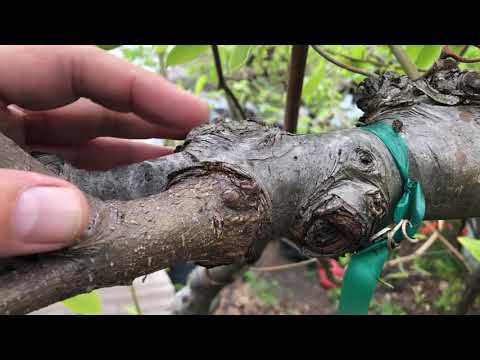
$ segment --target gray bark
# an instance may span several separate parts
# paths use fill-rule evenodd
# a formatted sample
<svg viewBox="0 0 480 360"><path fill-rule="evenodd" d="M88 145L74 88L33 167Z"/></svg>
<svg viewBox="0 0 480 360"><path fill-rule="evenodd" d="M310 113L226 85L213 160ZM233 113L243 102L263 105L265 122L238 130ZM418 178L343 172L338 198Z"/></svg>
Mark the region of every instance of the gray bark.
<svg viewBox="0 0 480 360"><path fill-rule="evenodd" d="M286 235L309 255L335 257L368 245L370 236L391 221L392 211L401 193L402 184L394 161L384 144L375 136L358 128L317 135L295 135L251 121L233 122L225 120L194 129L175 155L147 163L121 168L105 174L79 172L66 167L57 166L57 174L73 181L88 193L93 215L89 230L72 248L50 254L4 260L0 266L0 313L25 313L82 292L102 287L129 283L135 278L182 261L192 261L207 267L252 262L258 257L270 238ZM420 181L425 193L427 219L449 219L480 216L480 142L480 109L474 95L461 89L465 76L454 69L446 83L455 84L454 91L444 84L437 87L438 73L413 85L407 80L389 75L369 80L361 87L359 103L366 111L364 122L402 120L402 134L410 149L411 177ZM0 167L51 173L48 169L4 137L0 137ZM469 91L474 87L477 77L469 75L472 80ZM449 96L458 97L454 105L444 103L452 100ZM411 99L405 102L395 101L396 97Z"/></svg>
<svg viewBox="0 0 480 360"><path fill-rule="evenodd" d="M202 267L197 267L189 276L188 282L186 286L176 293L174 305L174 314L179 315L203 315L212 313L216 305L216 299L222 289L232 283L236 277L246 271L247 267L242 264L232 264L209 269Z"/></svg>

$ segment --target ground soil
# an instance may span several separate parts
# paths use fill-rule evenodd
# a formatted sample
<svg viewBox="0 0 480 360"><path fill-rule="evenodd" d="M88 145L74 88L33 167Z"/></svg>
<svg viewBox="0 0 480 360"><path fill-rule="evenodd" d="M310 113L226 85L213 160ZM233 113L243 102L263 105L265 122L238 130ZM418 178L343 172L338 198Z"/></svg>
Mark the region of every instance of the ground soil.
<svg viewBox="0 0 480 360"><path fill-rule="evenodd" d="M275 272L264 272L250 271L250 277L243 276L237 279L234 283L223 290L220 297L220 301L215 313L219 315L236 315L283 314L326 315L335 313L338 299L339 290L326 290L320 285L316 263L311 265ZM376 306L369 313L374 314L409 314L413 315L428 314L450 314L455 312L455 306L442 307L438 305L438 300L449 283L443 279L413 272L409 272L408 278L393 280L389 281L395 286L393 290L381 286L377 288L375 299ZM279 242L272 242L254 267L274 266L293 262L289 261L281 252ZM476 306L470 313L480 314L480 307Z"/></svg>

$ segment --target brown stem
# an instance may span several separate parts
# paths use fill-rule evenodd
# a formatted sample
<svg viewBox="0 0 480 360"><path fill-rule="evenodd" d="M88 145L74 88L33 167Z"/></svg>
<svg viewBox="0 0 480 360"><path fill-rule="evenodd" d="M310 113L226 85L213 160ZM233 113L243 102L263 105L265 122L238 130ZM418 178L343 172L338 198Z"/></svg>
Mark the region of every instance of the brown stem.
<svg viewBox="0 0 480 360"><path fill-rule="evenodd" d="M292 133L296 132L298 120L299 109L301 101L301 97L305 70L308 53L308 45L294 45L292 48L288 79L287 97L284 124L285 130Z"/></svg>
<svg viewBox="0 0 480 360"><path fill-rule="evenodd" d="M462 56L455 53L446 45L443 49L444 54L448 57L450 57L454 59L459 62L464 63L475 63L480 62L480 57L471 58L467 58Z"/></svg>
<svg viewBox="0 0 480 360"><path fill-rule="evenodd" d="M216 69L218 80L218 89L224 90L227 96L233 103L236 109L239 113L243 119L247 118L245 112L239 103L237 99L227 84L224 77L219 51L217 45L211 45L212 50Z"/></svg>

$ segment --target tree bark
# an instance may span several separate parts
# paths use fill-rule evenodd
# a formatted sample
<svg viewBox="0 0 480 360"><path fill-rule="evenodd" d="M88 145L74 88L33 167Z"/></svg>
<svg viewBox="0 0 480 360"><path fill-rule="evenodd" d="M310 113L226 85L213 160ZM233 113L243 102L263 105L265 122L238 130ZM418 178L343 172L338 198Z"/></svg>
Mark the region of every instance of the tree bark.
<svg viewBox="0 0 480 360"><path fill-rule="evenodd" d="M286 235L309 255L336 257L368 245L370 236L391 221L393 209L401 194L402 183L394 161L384 144L375 136L359 128L337 131L319 135L296 135L252 121L233 122L226 120L194 129L175 155L153 161L121 168L103 174L82 172L60 163L45 166L27 154L6 137L0 135L0 167L40 172L62 176L74 182L87 193L93 213L88 231L69 249L48 254L0 260L0 314L27 313L77 294L97 288L130 283L134 278L172 265L180 261L192 261L206 267L253 262L258 257L270 238ZM359 105L367 109L363 121L403 121L402 135L410 148L411 176L420 182L426 194L426 219L449 219L480 216L480 108L475 101L475 95L454 95L461 100L450 106L433 100L429 88L416 98L408 95L422 90L399 77L395 83L389 75L367 81L360 89ZM395 94L411 100L388 106ZM457 75L452 81L459 83Z"/></svg>

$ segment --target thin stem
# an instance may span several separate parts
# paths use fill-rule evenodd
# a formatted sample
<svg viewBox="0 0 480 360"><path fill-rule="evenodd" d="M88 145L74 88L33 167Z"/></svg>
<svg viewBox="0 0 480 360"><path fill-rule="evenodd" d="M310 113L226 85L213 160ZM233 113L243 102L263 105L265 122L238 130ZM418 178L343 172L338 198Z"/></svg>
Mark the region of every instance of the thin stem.
<svg viewBox="0 0 480 360"><path fill-rule="evenodd" d="M356 67L342 63L337 60L331 56L317 45L311 45L312 48L320 55L328 61L340 67L349 71L363 75L369 77L376 77L377 75Z"/></svg>
<svg viewBox="0 0 480 360"><path fill-rule="evenodd" d="M246 115L244 111L236 98L231 90L228 86L225 80L222 67L219 51L217 45L211 45L212 50L216 69L218 80L218 89L224 90L227 96L233 103L236 109L243 119L245 119Z"/></svg>
<svg viewBox="0 0 480 360"><path fill-rule="evenodd" d="M429 249L438 238L439 233L435 231L429 238L425 243L424 243L412 254L402 257L396 258L387 262L385 267L392 267L398 265L400 265L406 262L412 261L421 256Z"/></svg>
<svg viewBox="0 0 480 360"><path fill-rule="evenodd" d="M454 59L459 62L464 63L475 63L480 62L480 57L471 58L467 58L459 55L455 53L446 45L443 49L444 54L448 57L450 57Z"/></svg>
<svg viewBox="0 0 480 360"><path fill-rule="evenodd" d="M130 289L131 296L137 313L138 315L142 315L142 311L140 306L137 294L133 284L132 282L132 285L129 287Z"/></svg>
<svg viewBox="0 0 480 360"><path fill-rule="evenodd" d="M438 237L441 242L452 252L455 257L457 257L470 273L473 271L471 267L468 263L465 258L439 231L435 229L435 228L431 223L427 222L425 224L431 231L438 232Z"/></svg>
<svg viewBox="0 0 480 360"><path fill-rule="evenodd" d="M162 54L158 54L159 64L159 71L162 76L166 79L167 79L167 74L165 64L165 60L163 52Z"/></svg>
<svg viewBox="0 0 480 360"><path fill-rule="evenodd" d="M281 271L285 270L304 266L313 263L317 263L319 259L313 258L311 259L310 259L295 263L291 264L287 264L275 266L267 267L251 267L250 270L255 271L272 272L277 271Z"/></svg>
<svg viewBox="0 0 480 360"><path fill-rule="evenodd" d="M293 45L292 48L289 69L285 115L284 124L285 130L295 134L297 129L299 109L301 101L301 97L305 72L306 64L308 53L308 45Z"/></svg>
<svg viewBox="0 0 480 360"><path fill-rule="evenodd" d="M460 56L464 56L470 45L465 45L461 50L459 53Z"/></svg>
<svg viewBox="0 0 480 360"><path fill-rule="evenodd" d="M340 53L334 51L329 49L324 50L329 54L334 56L338 56L343 57L343 58L352 62L361 63L365 63L373 65L378 67L382 67L386 65L384 61L380 62L374 60L368 59L362 59L356 58Z"/></svg>
<svg viewBox="0 0 480 360"><path fill-rule="evenodd" d="M390 49L394 56L400 64L405 72L411 80L415 80L419 79L422 75L418 70L414 63L410 59L407 54L400 46L396 45L387 45Z"/></svg>

